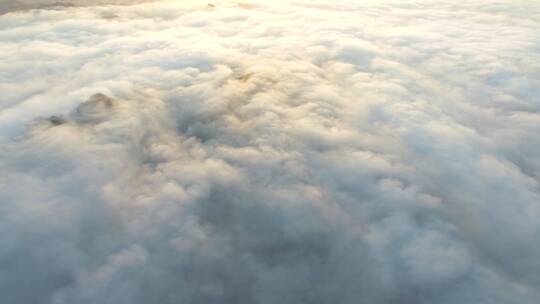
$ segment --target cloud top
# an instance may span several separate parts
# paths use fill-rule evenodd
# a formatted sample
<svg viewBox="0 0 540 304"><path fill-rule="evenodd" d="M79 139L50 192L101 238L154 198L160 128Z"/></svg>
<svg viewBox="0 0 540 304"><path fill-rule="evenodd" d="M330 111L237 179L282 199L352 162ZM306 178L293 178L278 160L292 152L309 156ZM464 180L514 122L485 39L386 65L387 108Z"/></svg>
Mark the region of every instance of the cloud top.
<svg viewBox="0 0 540 304"><path fill-rule="evenodd" d="M0 303L285 303L539 303L540 245L535 241L540 233L540 79L540 5L534 2L446 1L298 1L276 2L166 1L128 5L99 5L27 10L13 9L0 17L0 171Z"/></svg>

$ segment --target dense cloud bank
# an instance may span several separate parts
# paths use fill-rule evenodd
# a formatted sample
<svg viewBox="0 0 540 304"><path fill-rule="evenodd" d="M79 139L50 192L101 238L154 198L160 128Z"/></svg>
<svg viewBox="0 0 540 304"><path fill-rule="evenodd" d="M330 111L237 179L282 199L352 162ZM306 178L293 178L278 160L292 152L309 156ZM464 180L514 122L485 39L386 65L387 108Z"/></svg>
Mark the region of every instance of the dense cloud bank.
<svg viewBox="0 0 540 304"><path fill-rule="evenodd" d="M296 1L286 2L174 1L125 6L70 7L12 12L0 16L0 303L228 303L415 303L540 303L540 259L540 2L530 1L469 1L462 3L423 1Z"/></svg>

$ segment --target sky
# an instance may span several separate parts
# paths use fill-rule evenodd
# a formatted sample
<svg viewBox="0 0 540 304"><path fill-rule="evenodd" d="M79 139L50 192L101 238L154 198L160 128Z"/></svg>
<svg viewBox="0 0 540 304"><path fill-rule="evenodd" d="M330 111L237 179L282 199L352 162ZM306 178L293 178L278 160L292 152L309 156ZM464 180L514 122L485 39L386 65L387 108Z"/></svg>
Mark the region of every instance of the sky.
<svg viewBox="0 0 540 304"><path fill-rule="evenodd" d="M540 104L540 1L348 0L216 1L105 1L0 0L0 217L0 303L91 304L212 304L308 304L540 303Z"/></svg>

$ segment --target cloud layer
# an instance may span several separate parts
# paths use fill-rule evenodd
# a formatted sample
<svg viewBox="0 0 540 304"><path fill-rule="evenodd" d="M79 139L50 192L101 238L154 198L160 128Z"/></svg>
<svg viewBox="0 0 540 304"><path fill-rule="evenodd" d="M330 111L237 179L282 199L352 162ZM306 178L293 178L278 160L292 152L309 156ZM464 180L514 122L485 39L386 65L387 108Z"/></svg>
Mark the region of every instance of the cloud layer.
<svg viewBox="0 0 540 304"><path fill-rule="evenodd" d="M124 6L108 5L13 11L0 16L0 234L0 303L285 303L538 303L540 279L540 135L540 5L532 1L470 1L464 4L440 1L297 1L282 2L170 1Z"/></svg>

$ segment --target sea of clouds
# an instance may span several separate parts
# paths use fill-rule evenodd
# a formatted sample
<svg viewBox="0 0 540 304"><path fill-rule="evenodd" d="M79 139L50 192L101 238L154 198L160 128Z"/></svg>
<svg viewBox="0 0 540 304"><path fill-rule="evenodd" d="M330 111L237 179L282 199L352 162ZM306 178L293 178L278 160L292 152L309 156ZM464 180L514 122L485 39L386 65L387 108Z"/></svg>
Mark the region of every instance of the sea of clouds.
<svg viewBox="0 0 540 304"><path fill-rule="evenodd" d="M540 304L540 30L540 1L223 1L162 1L130 5L116 5L143 1L82 1L0 0L0 287L0 303L101 304L193 303L256 304L499 303Z"/></svg>

